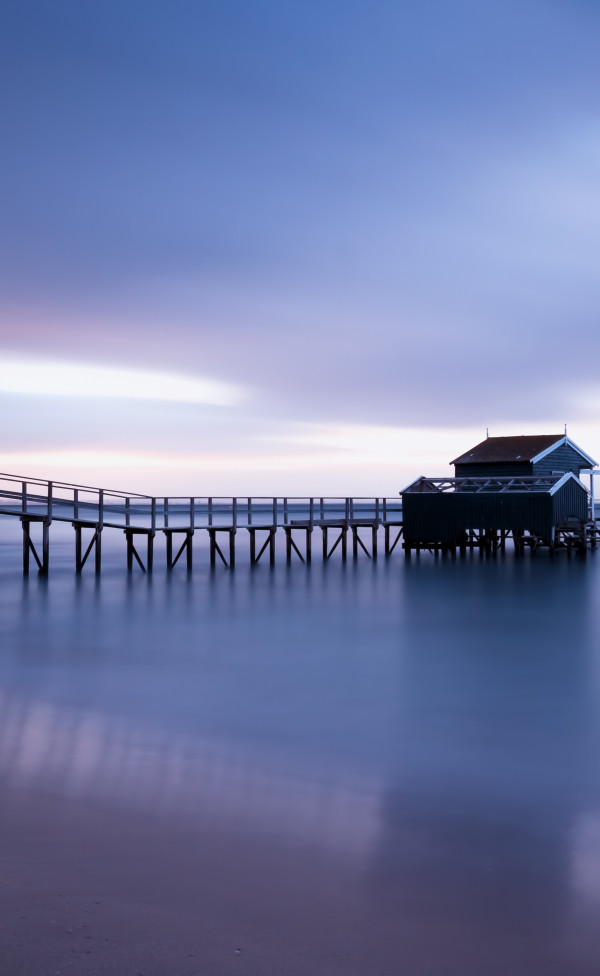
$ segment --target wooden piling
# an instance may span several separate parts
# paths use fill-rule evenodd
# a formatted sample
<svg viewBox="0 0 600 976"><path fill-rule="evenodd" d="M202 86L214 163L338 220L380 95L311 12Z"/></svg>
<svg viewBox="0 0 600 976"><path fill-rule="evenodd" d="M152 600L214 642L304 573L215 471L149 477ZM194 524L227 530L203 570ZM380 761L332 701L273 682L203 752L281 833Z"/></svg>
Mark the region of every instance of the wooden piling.
<svg viewBox="0 0 600 976"><path fill-rule="evenodd" d="M393 552L403 535L403 530L402 523L398 521L389 521L384 523L384 534L385 556L389 557ZM396 537L392 543L390 537L392 529L396 532Z"/></svg>
<svg viewBox="0 0 600 976"><path fill-rule="evenodd" d="M186 567L188 572L191 572L193 567L193 553L192 540L194 533L194 528L163 528L166 542L166 556L167 568L169 571L173 569L184 552L186 553ZM183 540L175 556L173 556L173 535L184 535Z"/></svg>
<svg viewBox="0 0 600 976"><path fill-rule="evenodd" d="M143 573L151 574L153 567L153 555L154 539L155 533L154 529L128 527L123 530L126 537L127 549L127 569L130 573L133 568L133 560L135 559ZM135 545L135 536L146 537L147 541L146 552L146 562L145 565Z"/></svg>
<svg viewBox="0 0 600 976"><path fill-rule="evenodd" d="M209 534L210 546L210 562L211 568L215 568L216 564L216 556L218 555L227 569L234 569L235 565L235 541L236 527L210 526L207 530ZM217 541L217 532L229 534L229 558L227 559Z"/></svg>
<svg viewBox="0 0 600 976"><path fill-rule="evenodd" d="M21 514L20 519L22 524L23 538L23 575L28 577L30 566L30 554L32 554L37 565L39 575L46 576L49 570L49 521L47 516L25 515ZM42 530L42 540L41 559L31 536L31 523L36 523L41 524Z"/></svg>
<svg viewBox="0 0 600 976"><path fill-rule="evenodd" d="M275 543L276 525L263 526L249 525L247 529L249 533L250 545L250 560L251 566L257 565L266 549L269 548L269 561L271 566L275 566ZM257 544L256 535L257 531L263 531L268 534L257 554Z"/></svg>
<svg viewBox="0 0 600 976"><path fill-rule="evenodd" d="M76 573L81 574L84 566L93 548L95 556L95 571L96 575L100 575L101 569L101 549L102 529L99 523L78 521L72 523L75 533ZM82 534L83 529L92 529L92 534L91 539L84 553Z"/></svg>
<svg viewBox="0 0 600 976"><path fill-rule="evenodd" d="M309 522L304 524L292 524L283 526L286 539L286 560L288 564L292 562L292 552L295 551L300 560L304 563L310 564L312 556L312 535L313 527ZM305 533L305 554L304 556L295 541L292 534L294 530Z"/></svg>

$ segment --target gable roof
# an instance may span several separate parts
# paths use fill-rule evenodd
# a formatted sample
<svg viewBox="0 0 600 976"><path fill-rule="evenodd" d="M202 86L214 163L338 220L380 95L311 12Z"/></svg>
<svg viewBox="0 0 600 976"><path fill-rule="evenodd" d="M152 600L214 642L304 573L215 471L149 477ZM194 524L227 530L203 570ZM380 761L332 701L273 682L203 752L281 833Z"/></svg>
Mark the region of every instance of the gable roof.
<svg viewBox="0 0 600 976"><path fill-rule="evenodd" d="M489 437L449 463L462 465L488 463L536 462L556 448L562 445L567 445L579 454L585 464L594 467L597 463L565 435L528 435L501 437Z"/></svg>

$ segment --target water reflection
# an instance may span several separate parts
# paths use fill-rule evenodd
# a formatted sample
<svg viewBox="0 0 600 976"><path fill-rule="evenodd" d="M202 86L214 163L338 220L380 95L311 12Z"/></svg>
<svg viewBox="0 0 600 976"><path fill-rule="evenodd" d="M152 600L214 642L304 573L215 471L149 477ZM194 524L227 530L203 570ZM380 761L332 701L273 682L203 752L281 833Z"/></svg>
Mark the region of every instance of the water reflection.
<svg viewBox="0 0 600 976"><path fill-rule="evenodd" d="M600 784L597 761L598 667L598 581L596 567L580 563L515 561L441 565L423 560L404 569L405 608L396 732L398 764L387 780L378 850L368 874L373 896L384 913L392 903L409 914L416 899L425 918L445 919L434 955L454 952L456 936L472 941L474 958L463 970L477 972L488 965L483 941L493 945L495 962L505 971L558 972L596 966L600 944L596 921L599 912L600 818L587 812ZM427 936L417 944L421 960L430 952Z"/></svg>

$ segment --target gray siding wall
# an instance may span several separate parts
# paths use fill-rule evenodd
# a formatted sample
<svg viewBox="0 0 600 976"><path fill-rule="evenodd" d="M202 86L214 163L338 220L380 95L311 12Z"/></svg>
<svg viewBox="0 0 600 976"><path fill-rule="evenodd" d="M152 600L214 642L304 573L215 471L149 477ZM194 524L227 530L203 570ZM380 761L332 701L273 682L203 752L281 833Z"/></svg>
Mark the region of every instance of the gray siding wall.
<svg viewBox="0 0 600 976"><path fill-rule="evenodd" d="M532 466L534 474L546 475L554 472L563 472L571 471L578 475L580 470L588 466L581 456L568 445L560 445L547 455L543 459Z"/></svg>
<svg viewBox="0 0 600 976"><path fill-rule="evenodd" d="M568 482L553 495L554 524L558 524L568 519L573 518L582 521L587 520L588 510L588 496L587 492L583 486L571 480Z"/></svg>

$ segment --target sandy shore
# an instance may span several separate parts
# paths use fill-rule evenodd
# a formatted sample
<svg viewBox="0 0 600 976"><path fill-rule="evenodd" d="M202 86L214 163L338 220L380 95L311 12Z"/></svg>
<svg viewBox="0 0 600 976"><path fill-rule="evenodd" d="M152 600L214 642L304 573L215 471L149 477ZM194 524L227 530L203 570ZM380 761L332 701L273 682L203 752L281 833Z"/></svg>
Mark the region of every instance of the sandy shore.
<svg viewBox="0 0 600 976"><path fill-rule="evenodd" d="M235 837L219 831L195 830L191 825L163 822L42 794L25 792L10 796L0 812L1 851L0 916L2 972L14 976L52 976L63 973L149 976L169 974L291 974L395 972L394 927L368 917L357 875L337 859L303 848L287 848L252 835Z"/></svg>
<svg viewBox="0 0 600 976"><path fill-rule="evenodd" d="M338 976L460 976L490 973L514 973L565 976L565 949L557 956L553 933L545 932L546 915L526 903L526 893L502 890L503 913L494 878L485 890L469 871L450 876L417 848L405 871L374 865L366 872L350 859L267 837L160 819L27 790L10 790L0 811L1 861L0 903L1 973L13 976L124 976L189 976L200 974L230 976ZM572 955L567 972L590 976L597 972L596 958Z"/></svg>

